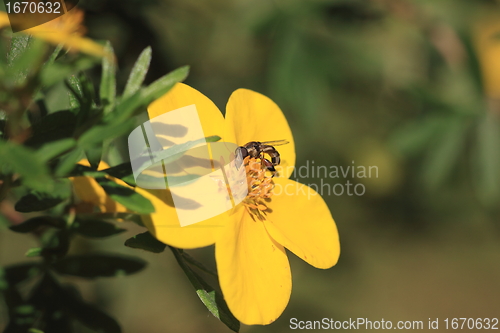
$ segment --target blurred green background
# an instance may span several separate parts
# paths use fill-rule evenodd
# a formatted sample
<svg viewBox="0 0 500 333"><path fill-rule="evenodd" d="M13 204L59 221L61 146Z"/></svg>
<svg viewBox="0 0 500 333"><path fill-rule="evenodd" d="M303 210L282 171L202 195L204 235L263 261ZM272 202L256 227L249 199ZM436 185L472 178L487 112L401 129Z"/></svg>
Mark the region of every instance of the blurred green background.
<svg viewBox="0 0 500 333"><path fill-rule="evenodd" d="M367 179L323 179L324 183L362 183L366 189L364 196L324 195L339 229L342 251L339 264L326 271L313 268L290 253L294 286L290 303L281 317L270 326L244 326L241 332L288 332L290 317L305 320L364 318L371 320L421 320L463 317L482 318L500 317L500 224L499 215L500 175L500 1L430 0L299 1L295 0L81 0L79 6L85 10L88 37L111 40L119 61L118 88L123 89L129 72L140 52L148 45L152 45L153 59L146 84L182 65L191 65L191 72L186 82L208 96L223 110L230 93L240 87L253 89L270 97L282 108L294 133L297 149L297 166L309 164L344 167L355 165L378 167L378 177ZM121 279L79 282L85 297L116 317L126 332L231 332L208 313L169 251L159 256L122 247L124 240L142 230L130 223L130 232L104 242L80 241L81 248L118 249L148 259L149 267L139 274ZM34 244L26 244L26 236L1 231L0 236L0 265L22 261L24 252ZM191 251L193 255L213 265L213 248ZM297 178L304 184L321 184L318 178ZM262 118L262 125L272 132L273 125Z"/></svg>

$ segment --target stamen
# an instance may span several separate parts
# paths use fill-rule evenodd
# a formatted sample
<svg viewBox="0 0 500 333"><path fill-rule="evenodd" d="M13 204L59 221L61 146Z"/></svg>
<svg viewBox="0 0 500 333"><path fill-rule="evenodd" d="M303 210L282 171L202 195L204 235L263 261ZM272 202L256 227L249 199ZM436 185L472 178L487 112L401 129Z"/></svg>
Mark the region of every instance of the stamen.
<svg viewBox="0 0 500 333"><path fill-rule="evenodd" d="M243 201L243 203L250 214L254 217L256 217L260 220L264 220L265 218L266 211L268 211L267 203L272 195L272 190L274 187L273 176L266 167L261 159L247 156L244 160L244 164L247 176L248 191L248 195Z"/></svg>
<svg viewBox="0 0 500 333"><path fill-rule="evenodd" d="M275 185L273 179L274 174L270 172L261 159L247 156L243 161L243 165L245 168L248 191L246 198L242 202L247 210L254 219L256 218L262 221L265 220L265 215L269 212L271 212L267 205L271 201L272 191ZM228 195L228 200L232 200L232 196L230 196L230 190L226 175L224 175L224 179L214 178L218 185L219 189L219 193ZM246 186L243 182L240 186ZM237 188L235 192L239 192Z"/></svg>

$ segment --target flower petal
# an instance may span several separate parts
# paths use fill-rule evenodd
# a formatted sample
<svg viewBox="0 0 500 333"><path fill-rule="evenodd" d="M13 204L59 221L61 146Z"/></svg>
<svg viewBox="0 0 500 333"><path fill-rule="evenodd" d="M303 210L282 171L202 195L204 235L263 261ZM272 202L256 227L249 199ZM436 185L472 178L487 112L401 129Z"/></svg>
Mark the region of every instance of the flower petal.
<svg viewBox="0 0 500 333"><path fill-rule="evenodd" d="M236 143L240 146L252 141L268 141L285 140L290 143L275 148L279 151L281 157L281 163L278 169L280 177L288 178L291 174L295 165L295 147L292 133L287 121L280 108L269 98L259 93L246 89L238 89L231 95L227 104L225 118L226 122L225 137L235 137Z"/></svg>
<svg viewBox="0 0 500 333"><path fill-rule="evenodd" d="M208 246L214 244L219 233L223 230L223 226L227 224L229 212L211 218L201 222L186 226L181 227L179 220L170 191L166 190L147 190L137 187L136 191L140 194L149 199L155 208L155 213L148 215L142 216L142 221L151 233L159 240L166 244L176 247L186 249L190 249Z"/></svg>
<svg viewBox="0 0 500 333"><path fill-rule="evenodd" d="M337 228L328 208L321 196L309 187L291 180L282 178L274 180L276 185L269 207L272 211L268 215L268 219L265 223L265 227L273 239L307 262L315 267L324 269L329 268L337 263L340 253L340 246Z"/></svg>
<svg viewBox="0 0 500 333"><path fill-rule="evenodd" d="M44 40L55 45L63 44L65 48L86 53L94 56L101 57L108 57L112 60L114 60L112 55L107 52L105 48L101 45L95 42L91 39L83 37L76 35L68 35L61 32L47 32L35 30L27 32L37 38Z"/></svg>
<svg viewBox="0 0 500 333"><path fill-rule="evenodd" d="M71 179L76 196L83 204L80 203L78 211L82 213L87 212L89 213L93 211L94 207L98 207L101 213L128 212L127 208L113 200L109 197L101 186L97 182L94 178L85 176L71 177ZM103 170L109 168L109 166L106 162L101 161L98 167L98 170ZM124 186L128 186L126 183L119 179L113 177L109 177L110 179L119 184ZM78 163L89 167L90 164L86 159L81 161Z"/></svg>
<svg viewBox="0 0 500 333"><path fill-rule="evenodd" d="M217 241L216 246L216 256L219 278L222 291L229 308L238 320L247 325L262 324L270 324L279 317L284 310L289 300L291 292L291 274L287 256L283 247L270 238L262 222L253 220L244 208L239 208L241 219L235 219L228 224Z"/></svg>
<svg viewBox="0 0 500 333"><path fill-rule="evenodd" d="M8 16L5 12L0 12L0 28L11 25L10 24L10 22Z"/></svg>
<svg viewBox="0 0 500 333"><path fill-rule="evenodd" d="M183 83L177 83L169 92L149 105L148 112L150 119L152 119L165 113L171 111L190 105L196 105L197 110L205 136L210 136L217 135L222 137L222 133L224 124L224 118L222 114L215 104L207 97L195 89Z"/></svg>

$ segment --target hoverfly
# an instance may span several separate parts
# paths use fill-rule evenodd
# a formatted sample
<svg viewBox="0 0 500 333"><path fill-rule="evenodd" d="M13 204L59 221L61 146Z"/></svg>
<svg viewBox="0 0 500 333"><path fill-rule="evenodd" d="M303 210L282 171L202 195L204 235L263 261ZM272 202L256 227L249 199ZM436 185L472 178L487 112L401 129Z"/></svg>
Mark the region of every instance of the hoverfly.
<svg viewBox="0 0 500 333"><path fill-rule="evenodd" d="M280 165L280 155L274 146L284 145L290 143L285 140L277 140L273 141L258 142L256 141L249 142L243 146L238 147L235 152L236 156L235 162L238 169L242 165L245 157L249 156L253 158L260 158L264 166L270 171L274 173L276 172L275 166ZM264 156L266 154L269 156L271 160L266 159Z"/></svg>

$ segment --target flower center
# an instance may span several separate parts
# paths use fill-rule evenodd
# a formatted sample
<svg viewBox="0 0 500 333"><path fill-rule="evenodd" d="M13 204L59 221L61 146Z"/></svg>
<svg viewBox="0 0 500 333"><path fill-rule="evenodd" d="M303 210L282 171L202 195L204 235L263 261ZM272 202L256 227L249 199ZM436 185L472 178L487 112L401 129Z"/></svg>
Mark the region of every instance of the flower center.
<svg viewBox="0 0 500 333"><path fill-rule="evenodd" d="M269 175L269 171L260 158L254 158L247 156L243 161L247 177L248 193L243 202L248 212L253 216L264 221L266 213L270 211L270 210L267 206L271 199L273 189L275 185L274 184L272 175Z"/></svg>

